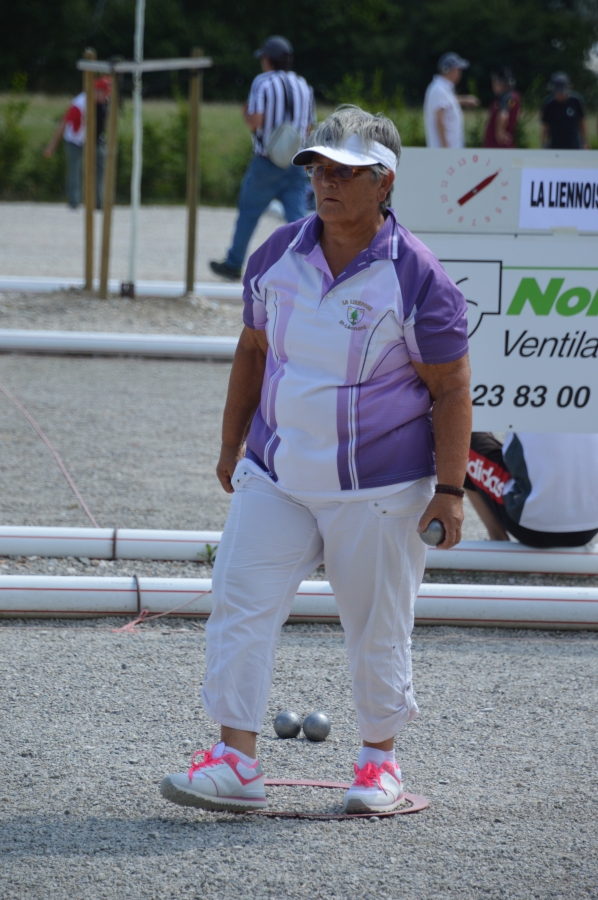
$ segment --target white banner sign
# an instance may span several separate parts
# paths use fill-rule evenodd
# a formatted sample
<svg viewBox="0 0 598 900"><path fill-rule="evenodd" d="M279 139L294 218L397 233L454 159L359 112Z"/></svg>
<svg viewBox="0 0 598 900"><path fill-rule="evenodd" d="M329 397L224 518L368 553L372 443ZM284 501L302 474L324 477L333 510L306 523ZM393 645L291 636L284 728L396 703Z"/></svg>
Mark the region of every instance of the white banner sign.
<svg viewBox="0 0 598 900"><path fill-rule="evenodd" d="M403 147L395 185L393 201L401 222L412 231L434 233L477 234L514 234L522 230L540 232L563 227L598 233L597 193L591 185L598 184L598 151L560 150L517 150L470 148L457 150Z"/></svg>
<svg viewBox="0 0 598 900"><path fill-rule="evenodd" d="M556 228L574 228L580 231L598 231L598 169L562 168L523 168L521 175L519 226L522 229L548 230Z"/></svg>
<svg viewBox="0 0 598 900"><path fill-rule="evenodd" d="M455 235L420 234L419 238L428 245L467 299L475 431L598 432L598 239L593 237L570 239L536 236L469 236L467 240Z"/></svg>

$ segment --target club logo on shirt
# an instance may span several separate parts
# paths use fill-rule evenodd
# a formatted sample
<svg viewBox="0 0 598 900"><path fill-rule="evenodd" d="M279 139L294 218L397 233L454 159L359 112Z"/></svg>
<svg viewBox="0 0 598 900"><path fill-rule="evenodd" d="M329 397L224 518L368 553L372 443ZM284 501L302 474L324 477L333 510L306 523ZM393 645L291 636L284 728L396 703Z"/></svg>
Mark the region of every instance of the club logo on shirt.
<svg viewBox="0 0 598 900"><path fill-rule="evenodd" d="M346 319L349 324L341 319L338 323L352 330L363 330L367 328L367 325L360 325L365 313L366 309L370 311L373 310L371 306L361 301L353 301L343 300L343 305L347 306L346 313Z"/></svg>
<svg viewBox="0 0 598 900"><path fill-rule="evenodd" d="M365 311L355 306L349 305L347 309L347 318L350 324L354 326L359 324L364 315Z"/></svg>

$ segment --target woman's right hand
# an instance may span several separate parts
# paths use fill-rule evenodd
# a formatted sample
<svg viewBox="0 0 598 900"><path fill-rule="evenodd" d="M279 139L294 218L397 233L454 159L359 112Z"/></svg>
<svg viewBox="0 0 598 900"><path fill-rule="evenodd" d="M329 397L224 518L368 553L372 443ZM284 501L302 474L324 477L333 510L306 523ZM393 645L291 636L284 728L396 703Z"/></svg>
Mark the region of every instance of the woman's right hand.
<svg viewBox="0 0 598 900"><path fill-rule="evenodd" d="M237 446L230 446L223 443L221 446L220 457L216 469L217 476L224 490L228 493L233 493L232 478L235 469L238 463L244 457L244 444Z"/></svg>

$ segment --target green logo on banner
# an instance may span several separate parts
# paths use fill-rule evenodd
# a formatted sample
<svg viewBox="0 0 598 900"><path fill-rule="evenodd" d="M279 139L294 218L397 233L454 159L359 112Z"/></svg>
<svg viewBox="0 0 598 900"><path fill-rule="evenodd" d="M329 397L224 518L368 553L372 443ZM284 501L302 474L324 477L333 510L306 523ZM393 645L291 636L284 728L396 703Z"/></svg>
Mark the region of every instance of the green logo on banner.
<svg viewBox="0 0 598 900"><path fill-rule="evenodd" d="M551 278L545 290L541 289L535 278L525 277L521 281L507 311L507 315L520 315L528 302L536 315L547 316L554 309L557 314L563 316L573 316L585 311L586 316L598 316L598 289L592 299L592 293L587 287L572 287L560 293L564 284L565 278Z"/></svg>

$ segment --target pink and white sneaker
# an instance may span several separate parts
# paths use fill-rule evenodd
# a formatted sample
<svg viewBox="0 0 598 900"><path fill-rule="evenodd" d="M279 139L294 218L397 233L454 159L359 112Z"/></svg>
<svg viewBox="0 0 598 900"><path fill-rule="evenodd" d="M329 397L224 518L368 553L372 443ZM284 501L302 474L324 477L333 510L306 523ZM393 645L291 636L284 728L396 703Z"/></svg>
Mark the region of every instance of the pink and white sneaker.
<svg viewBox="0 0 598 900"><path fill-rule="evenodd" d="M343 807L343 813L379 813L390 812L405 805L404 792L401 776L401 771L398 764L385 761L379 767L372 762L368 762L361 768L354 764L355 779L345 795Z"/></svg>
<svg viewBox="0 0 598 900"><path fill-rule="evenodd" d="M249 766L222 742L213 746L211 750L200 750L193 755L190 770L186 773L168 775L161 781L160 792L164 798L179 805L219 811L244 811L267 808L263 770L259 761Z"/></svg>

